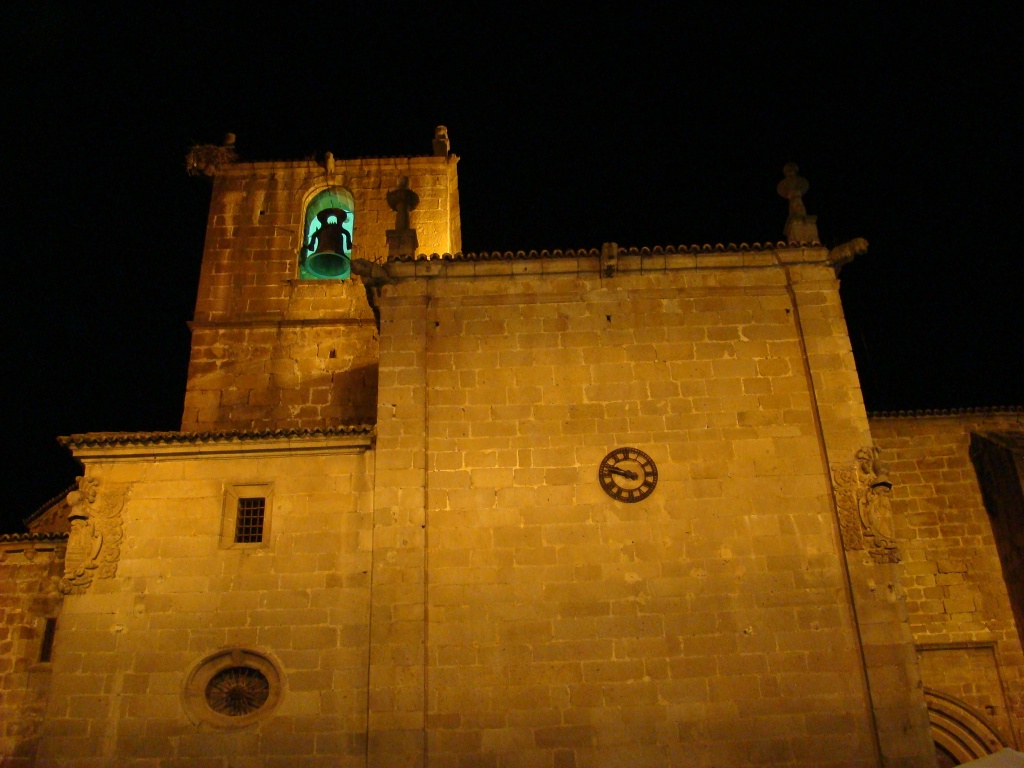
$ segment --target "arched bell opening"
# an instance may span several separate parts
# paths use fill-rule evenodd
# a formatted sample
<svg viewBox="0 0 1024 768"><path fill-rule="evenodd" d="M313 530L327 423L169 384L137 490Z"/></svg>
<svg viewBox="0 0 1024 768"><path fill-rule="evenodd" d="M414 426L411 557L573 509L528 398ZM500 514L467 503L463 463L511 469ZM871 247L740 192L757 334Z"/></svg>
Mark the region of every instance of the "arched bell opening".
<svg viewBox="0 0 1024 768"><path fill-rule="evenodd" d="M354 226L354 201L350 193L342 189L327 189L317 194L306 206L303 243L299 253L299 278L305 280L345 280L351 276L351 260Z"/></svg>

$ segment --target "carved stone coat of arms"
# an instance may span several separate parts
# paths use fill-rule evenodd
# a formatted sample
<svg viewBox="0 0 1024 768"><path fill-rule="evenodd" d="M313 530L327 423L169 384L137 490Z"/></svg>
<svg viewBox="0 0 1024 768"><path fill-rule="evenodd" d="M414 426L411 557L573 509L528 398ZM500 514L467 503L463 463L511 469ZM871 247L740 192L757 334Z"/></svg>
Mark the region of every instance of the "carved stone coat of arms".
<svg viewBox="0 0 1024 768"><path fill-rule="evenodd" d="M78 477L78 489L68 494L67 499L70 510L68 516L70 527L65 560L65 572L60 584L60 591L65 594L84 594L95 578L111 578L115 575L120 553L120 545L122 537L122 522L121 513L124 502L124 493L120 490L101 490L99 479L92 477Z"/></svg>
<svg viewBox="0 0 1024 768"><path fill-rule="evenodd" d="M865 550L875 563L898 563L900 558L892 526L891 507L891 483L888 479L888 465L880 460L880 449L873 446L858 450L854 461L849 464L832 464L831 469L844 548L848 551Z"/></svg>

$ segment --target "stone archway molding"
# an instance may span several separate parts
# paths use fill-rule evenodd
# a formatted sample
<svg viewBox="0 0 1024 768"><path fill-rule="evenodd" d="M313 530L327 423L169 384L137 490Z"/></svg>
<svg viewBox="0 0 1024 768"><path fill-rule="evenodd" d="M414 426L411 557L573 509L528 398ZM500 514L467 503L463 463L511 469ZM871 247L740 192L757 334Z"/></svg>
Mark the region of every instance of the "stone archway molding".
<svg viewBox="0 0 1024 768"><path fill-rule="evenodd" d="M1010 745L998 732L983 713L954 696L926 687L924 693L929 715L933 740L962 764L999 751Z"/></svg>

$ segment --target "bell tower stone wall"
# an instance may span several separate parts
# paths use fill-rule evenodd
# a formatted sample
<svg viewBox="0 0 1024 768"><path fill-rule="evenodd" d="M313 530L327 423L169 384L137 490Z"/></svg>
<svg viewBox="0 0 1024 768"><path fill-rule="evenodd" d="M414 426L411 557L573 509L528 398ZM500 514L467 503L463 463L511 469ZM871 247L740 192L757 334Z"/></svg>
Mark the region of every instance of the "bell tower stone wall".
<svg viewBox="0 0 1024 768"><path fill-rule="evenodd" d="M420 200L410 215L422 253L448 253L462 249L456 168L457 156L448 156L399 158L287 162L236 163L221 165L215 173L198 297L192 329L192 348L181 428L188 431L236 429L316 429L344 423L373 423L376 410L378 334L366 287L356 274L346 280L299 280L298 260L305 243L304 208L315 195L327 189L344 190L354 201L352 259L378 264L388 257L387 233L396 223L386 195L405 180Z"/></svg>

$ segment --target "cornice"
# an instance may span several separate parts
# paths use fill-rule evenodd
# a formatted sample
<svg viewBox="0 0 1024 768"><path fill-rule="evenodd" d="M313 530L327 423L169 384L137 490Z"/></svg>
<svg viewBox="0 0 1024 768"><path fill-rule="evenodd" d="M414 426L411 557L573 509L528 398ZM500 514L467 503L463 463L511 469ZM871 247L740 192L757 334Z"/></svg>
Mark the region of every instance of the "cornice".
<svg viewBox="0 0 1024 768"><path fill-rule="evenodd" d="M825 249L820 243L791 243L779 242L728 243L643 247L620 247L617 253L618 257L631 256L688 255L742 253L805 249ZM471 253L418 254L393 257L389 262L447 261L452 262L510 261L570 258L599 258L602 252L599 248L503 251Z"/></svg>
<svg viewBox="0 0 1024 768"><path fill-rule="evenodd" d="M94 459L126 459L147 456L154 458L177 458L202 455L230 455L260 453L318 453L344 451L362 452L372 446L376 433L374 425L339 426L321 429L235 430L190 432L108 432L79 434L58 438L59 443L69 449L76 457Z"/></svg>
<svg viewBox="0 0 1024 768"><path fill-rule="evenodd" d="M56 532L47 532L45 533L18 533L0 534L0 543L22 543L45 542L55 542L64 541L68 538L68 534Z"/></svg>
<svg viewBox="0 0 1024 768"><path fill-rule="evenodd" d="M21 521L28 526L45 512L65 499L70 492L77 489L77 483L74 483L58 494L51 498L41 505L33 512Z"/></svg>
<svg viewBox="0 0 1024 768"><path fill-rule="evenodd" d="M868 419L897 418L913 418L975 416L1006 415L1024 414L1024 406L992 406L988 407L971 407L944 409L927 409L869 412Z"/></svg>

